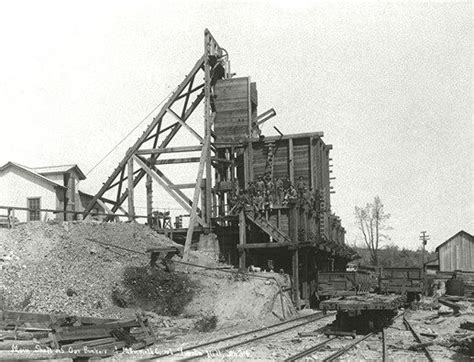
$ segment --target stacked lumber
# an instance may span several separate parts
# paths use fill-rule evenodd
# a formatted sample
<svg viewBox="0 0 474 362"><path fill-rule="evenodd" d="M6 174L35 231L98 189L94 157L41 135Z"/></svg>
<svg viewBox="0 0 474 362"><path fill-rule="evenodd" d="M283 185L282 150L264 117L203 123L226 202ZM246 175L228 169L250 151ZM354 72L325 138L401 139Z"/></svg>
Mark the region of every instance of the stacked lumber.
<svg viewBox="0 0 474 362"><path fill-rule="evenodd" d="M133 350L143 349L155 343L155 336L146 319L137 314L135 318L118 320L64 315L44 314L9 311L0 311L0 350L10 350L14 344L24 349L36 350L41 349L51 349L63 354L71 354L77 357L109 356L126 348Z"/></svg>

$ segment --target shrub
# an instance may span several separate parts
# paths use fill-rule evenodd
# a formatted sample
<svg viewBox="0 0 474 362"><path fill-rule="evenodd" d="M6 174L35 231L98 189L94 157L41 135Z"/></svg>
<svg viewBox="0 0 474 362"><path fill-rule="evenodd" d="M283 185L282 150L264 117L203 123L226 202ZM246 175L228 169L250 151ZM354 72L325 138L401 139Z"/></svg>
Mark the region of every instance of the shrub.
<svg viewBox="0 0 474 362"><path fill-rule="evenodd" d="M215 329L217 324L217 316L213 315L214 314L210 314L208 315L204 315L199 318L195 323L195 329L201 332L207 332L211 331Z"/></svg>
<svg viewBox="0 0 474 362"><path fill-rule="evenodd" d="M127 267L123 273L122 287L112 289L112 299L116 305L120 306L135 307L139 307L146 310L150 310L158 314L169 315L175 316L180 314L191 300L194 294L195 286L186 274L170 273L157 268L143 267Z"/></svg>

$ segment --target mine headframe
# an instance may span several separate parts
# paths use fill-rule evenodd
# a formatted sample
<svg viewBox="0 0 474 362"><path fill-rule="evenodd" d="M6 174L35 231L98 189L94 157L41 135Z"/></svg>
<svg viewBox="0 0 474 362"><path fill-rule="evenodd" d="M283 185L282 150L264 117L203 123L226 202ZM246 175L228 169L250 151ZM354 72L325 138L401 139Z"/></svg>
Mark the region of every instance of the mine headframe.
<svg viewBox="0 0 474 362"><path fill-rule="evenodd" d="M185 246L185 256L189 250L195 224L199 224L204 228L211 228L211 218L218 213L217 209L224 200L215 201L216 191L212 186L213 167L216 171L214 178L224 185L233 181L237 171L228 169L233 162L231 153L235 155L233 145L242 145L242 141L256 132L259 133L258 122L262 123L272 115L265 114L256 117L256 92L255 83L250 83L250 78L232 78L227 51L220 46L207 28L204 33L204 53L181 83L172 94L148 127L128 151L87 207L84 216L89 215L97 202L104 206L110 214L106 221L114 220L116 211L126 212L132 221L135 215L134 198L134 189L142 179L146 177L147 198L151 198L148 191L153 181L159 184L190 216ZM161 166L168 164L184 164L193 162L199 163L196 182L185 184L174 184L164 173ZM187 122L202 100L204 104L204 130L202 135L190 126ZM170 143L178 133L183 128L195 138L196 144L170 148ZM200 152L199 157L160 159L160 155L169 154L177 155L184 152ZM194 189L192 201L182 190L186 188ZM149 222L151 213L151 202L147 203ZM248 167L241 167L240 172L247 171ZM124 204L127 199L129 204L124 209ZM243 95L240 99L235 94Z"/></svg>

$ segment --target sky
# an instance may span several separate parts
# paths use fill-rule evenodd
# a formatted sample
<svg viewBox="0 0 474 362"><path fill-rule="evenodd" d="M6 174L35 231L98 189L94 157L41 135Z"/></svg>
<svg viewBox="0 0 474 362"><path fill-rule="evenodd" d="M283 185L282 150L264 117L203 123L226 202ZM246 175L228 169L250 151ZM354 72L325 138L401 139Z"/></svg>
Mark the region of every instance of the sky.
<svg viewBox="0 0 474 362"><path fill-rule="evenodd" d="M335 193L332 197L332 210L341 217L349 244L362 239L354 219L354 207L364 205L378 195L389 213L390 243L413 249L420 247L419 234L424 229L431 236L427 248L431 250L461 229L474 234L474 126L472 110L472 81L473 7L471 1L390 1L88 1L20 1L0 2L0 42L3 46L0 61L0 165L12 160L31 167L76 163L89 177L78 185L84 191L95 194L151 120L146 115L164 101L202 55L204 29L208 27L221 46L228 51L232 69L239 76L249 76L257 83L260 113L274 107L278 115L263 126L263 135L274 135L273 125L286 134L323 131L325 142L333 145L332 158ZM192 167L176 167L170 171L174 182L191 182L195 176ZM163 193L155 193L156 207L176 208L176 204ZM136 126L134 131L101 164L96 164ZM193 125L202 128L202 111L197 112ZM144 212L144 197L138 197L138 213ZM184 145L193 141L189 135L183 134L180 139Z"/></svg>

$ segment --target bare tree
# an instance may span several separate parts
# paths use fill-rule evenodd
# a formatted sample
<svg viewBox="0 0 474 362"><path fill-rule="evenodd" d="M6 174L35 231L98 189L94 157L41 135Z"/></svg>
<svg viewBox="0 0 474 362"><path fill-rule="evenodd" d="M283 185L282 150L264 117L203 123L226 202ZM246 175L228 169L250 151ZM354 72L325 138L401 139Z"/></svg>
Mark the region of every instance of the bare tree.
<svg viewBox="0 0 474 362"><path fill-rule="evenodd" d="M377 267L378 263L378 252L380 245L384 240L388 240L389 236L384 232L390 229L386 222L390 218L390 214L385 213L382 203L378 195L376 196L373 203L367 203L365 207L355 207L355 212L356 222L363 235L365 244L369 250L372 264Z"/></svg>

